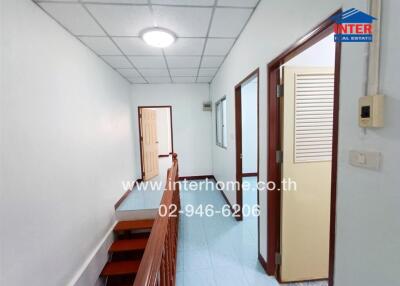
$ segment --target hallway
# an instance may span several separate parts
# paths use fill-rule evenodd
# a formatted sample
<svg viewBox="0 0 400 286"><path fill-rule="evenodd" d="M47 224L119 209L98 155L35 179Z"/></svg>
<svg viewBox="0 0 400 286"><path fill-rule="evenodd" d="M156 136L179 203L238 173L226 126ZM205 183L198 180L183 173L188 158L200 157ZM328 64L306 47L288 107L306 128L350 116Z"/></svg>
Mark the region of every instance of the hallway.
<svg viewBox="0 0 400 286"><path fill-rule="evenodd" d="M178 261L177 286L185 286L207 285L212 286L237 285L245 286L258 285L279 285L274 278L267 276L259 263L257 259L257 231L251 228L250 220L239 223L232 218L227 218L220 214L216 214L211 217L200 217L196 215L189 217L184 214L181 217L178 250ZM185 205L192 204L195 208L200 205L213 204L215 210L221 210L225 202L220 193L214 189L206 191L203 184L203 188L195 191L187 191L182 187L181 194L182 210L185 210Z"/></svg>
<svg viewBox="0 0 400 286"><path fill-rule="evenodd" d="M257 232L255 218L246 218L241 222L237 222L232 218L224 217L221 213L210 217L195 215L189 217L182 213L179 228L179 234L177 270L177 286L224 286L228 285L239 286L253 286L257 285L274 286L280 285L274 277L268 277L258 261L257 246ZM200 205L213 205L215 211L221 210L225 202L213 182L213 187L207 190L206 184L200 184L201 181L196 181L197 185L196 190L189 190L186 185L182 184L181 195L182 210L185 211L185 206L193 205L195 209ZM326 286L327 282L283 284L293 286ZM247 180L250 184L250 189L254 190L256 181L252 178Z"/></svg>

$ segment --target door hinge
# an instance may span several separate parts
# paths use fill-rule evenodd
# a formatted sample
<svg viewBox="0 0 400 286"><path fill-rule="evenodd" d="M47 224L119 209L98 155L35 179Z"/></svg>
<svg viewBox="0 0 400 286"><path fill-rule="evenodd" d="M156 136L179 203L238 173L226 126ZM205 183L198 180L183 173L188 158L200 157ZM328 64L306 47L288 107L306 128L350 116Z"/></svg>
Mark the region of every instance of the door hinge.
<svg viewBox="0 0 400 286"><path fill-rule="evenodd" d="M275 256L275 264L277 265L281 265L282 261L282 257L281 253L276 253Z"/></svg>
<svg viewBox="0 0 400 286"><path fill-rule="evenodd" d="M281 150L277 150L276 153L276 163L282 163L283 161L283 151Z"/></svg>
<svg viewBox="0 0 400 286"><path fill-rule="evenodd" d="M284 95L284 88L283 84L278 84L276 87L276 95L279 99L279 97L283 97Z"/></svg>
<svg viewBox="0 0 400 286"><path fill-rule="evenodd" d="M140 136L140 140L143 141L143 136Z"/></svg>

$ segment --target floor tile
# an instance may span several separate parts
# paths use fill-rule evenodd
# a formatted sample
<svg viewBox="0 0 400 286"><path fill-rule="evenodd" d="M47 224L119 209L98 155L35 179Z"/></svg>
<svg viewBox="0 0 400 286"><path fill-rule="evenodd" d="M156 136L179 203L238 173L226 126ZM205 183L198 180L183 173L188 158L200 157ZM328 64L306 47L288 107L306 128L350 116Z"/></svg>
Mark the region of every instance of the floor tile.
<svg viewBox="0 0 400 286"><path fill-rule="evenodd" d="M216 284L214 278L214 274L212 270L199 270L195 271L185 271L184 274L184 285L187 286L216 286Z"/></svg>
<svg viewBox="0 0 400 286"><path fill-rule="evenodd" d="M240 266L237 266L233 267L218 267L214 268L214 275L216 282L217 286L250 286L245 279L243 270Z"/></svg>
<svg viewBox="0 0 400 286"><path fill-rule="evenodd" d="M177 286L246 286L280 286L275 278L267 275L258 260L258 218L250 217L245 218L241 223L230 217L225 217L221 214L217 214L211 217L199 217L195 215L193 217L181 216L179 231L177 271ZM213 204L216 209L221 208L225 203L219 191L212 187L213 191L205 191L205 186L200 183L203 181L196 181L194 185L198 190L187 191L188 186L181 188L181 197L182 209L189 204L195 206ZM256 203L256 178L244 178L250 182L250 189L244 196L244 204L252 205ZM309 282L311 283L283 284L287 286L327 286L326 282Z"/></svg>

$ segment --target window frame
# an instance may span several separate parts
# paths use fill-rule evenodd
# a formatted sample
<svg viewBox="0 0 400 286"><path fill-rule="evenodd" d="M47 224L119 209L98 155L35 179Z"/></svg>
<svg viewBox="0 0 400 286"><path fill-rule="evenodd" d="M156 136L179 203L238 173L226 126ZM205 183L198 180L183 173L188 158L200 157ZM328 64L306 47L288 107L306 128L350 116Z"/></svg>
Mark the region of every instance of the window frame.
<svg viewBox="0 0 400 286"><path fill-rule="evenodd" d="M227 123L226 114L227 100L226 96L224 96L217 101L216 100L215 107L215 115L216 135L216 145L224 149L227 149ZM222 116L221 119L221 125L220 127L218 126L219 120L218 121L219 115L219 111L218 109L220 105L221 107ZM221 138L219 138L219 133L221 127ZM224 117L225 119L225 125L224 122Z"/></svg>

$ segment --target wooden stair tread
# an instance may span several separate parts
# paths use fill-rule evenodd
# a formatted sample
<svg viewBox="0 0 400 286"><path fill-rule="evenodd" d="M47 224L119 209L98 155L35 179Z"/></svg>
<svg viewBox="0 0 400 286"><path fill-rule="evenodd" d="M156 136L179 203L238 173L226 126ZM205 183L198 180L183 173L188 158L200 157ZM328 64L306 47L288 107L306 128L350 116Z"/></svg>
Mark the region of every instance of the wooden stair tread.
<svg viewBox="0 0 400 286"><path fill-rule="evenodd" d="M111 246L109 250L109 252L122 252L126 251L143 250L145 249L148 239L149 238L142 238L140 239L118 240L114 242Z"/></svg>
<svg viewBox="0 0 400 286"><path fill-rule="evenodd" d="M114 276L123 275L136 274L139 268L140 262L141 261L117 261L115 262L108 262L105 266L101 273L101 276Z"/></svg>
<svg viewBox="0 0 400 286"><path fill-rule="evenodd" d="M138 220L134 221L119 221L115 227L114 230L115 232L131 230L151 229L153 225L154 221L155 220Z"/></svg>

